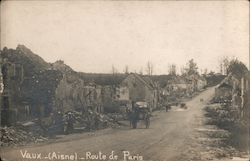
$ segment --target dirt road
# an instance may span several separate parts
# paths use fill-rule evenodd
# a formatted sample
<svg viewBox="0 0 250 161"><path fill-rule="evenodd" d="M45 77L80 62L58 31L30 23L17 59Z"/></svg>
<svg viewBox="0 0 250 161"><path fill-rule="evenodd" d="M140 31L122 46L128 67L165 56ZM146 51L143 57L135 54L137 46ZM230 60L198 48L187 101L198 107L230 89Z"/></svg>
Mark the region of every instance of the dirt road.
<svg viewBox="0 0 250 161"><path fill-rule="evenodd" d="M210 88L187 102L188 110L182 110L177 107L172 108L170 112L160 111L155 112L149 129L145 129L144 125L139 125L139 129L132 129L125 127L118 129L113 129L101 130L94 133L74 134L58 140L57 142L49 143L27 147L22 147L10 149L1 149L1 158L11 161L30 161L33 159L26 159L29 157L28 153L34 153L33 156L39 157L39 160L52 160L52 159L60 161L71 155L71 160L116 160L114 158L109 159L110 153L114 150L114 154L118 156L118 161L137 160L170 161L185 160L185 156L188 156L190 152L188 149L192 148L194 142L197 134L195 129L201 126L202 123L200 119L203 117L202 109L206 103L214 94L214 88ZM98 159L90 159L90 152L97 155ZM200 101L201 97L205 101ZM104 155L100 155L99 156L100 151ZM130 153L130 157L126 154ZM40 155L36 153L41 153Z"/></svg>

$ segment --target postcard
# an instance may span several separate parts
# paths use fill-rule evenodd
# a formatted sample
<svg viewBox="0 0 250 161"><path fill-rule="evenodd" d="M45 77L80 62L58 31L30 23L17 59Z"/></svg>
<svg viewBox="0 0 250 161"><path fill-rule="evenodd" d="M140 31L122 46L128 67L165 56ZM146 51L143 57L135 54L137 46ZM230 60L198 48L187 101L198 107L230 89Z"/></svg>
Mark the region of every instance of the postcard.
<svg viewBox="0 0 250 161"><path fill-rule="evenodd" d="M173 1L116 1L54 0L50 1L30 0L1 0L0 69L0 161L7 161L250 161L250 71L249 36L249 1Z"/></svg>

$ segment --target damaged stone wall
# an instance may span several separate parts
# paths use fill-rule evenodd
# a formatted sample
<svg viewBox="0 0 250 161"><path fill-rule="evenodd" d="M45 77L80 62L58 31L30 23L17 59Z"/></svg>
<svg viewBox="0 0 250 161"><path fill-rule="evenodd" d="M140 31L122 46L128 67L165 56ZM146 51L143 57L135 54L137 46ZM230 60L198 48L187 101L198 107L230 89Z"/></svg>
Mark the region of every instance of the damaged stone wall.
<svg viewBox="0 0 250 161"><path fill-rule="evenodd" d="M1 111L1 117L3 125L9 125L13 124L18 121L22 121L31 119L37 117L43 117L49 114L53 108L54 92L57 86L60 79L62 79L60 71L52 70L50 64L45 62L43 59L33 53L27 48L24 46L20 45L15 49L10 49L4 48L1 52L2 63L1 67L1 71L3 75L3 82L4 88L2 96Z"/></svg>
<svg viewBox="0 0 250 161"><path fill-rule="evenodd" d="M78 79L73 75L65 74L56 89L55 94L55 104L56 110L60 111L65 112L73 110L78 110L82 108L83 109L85 105L85 101L84 97L85 95L84 84L83 80Z"/></svg>
<svg viewBox="0 0 250 161"><path fill-rule="evenodd" d="M90 109L98 112L102 112L101 105L102 107L101 92L101 87L100 87L93 83L87 83L80 77L79 73L76 72L72 70L69 66L65 65L63 61L58 61L54 63L53 64L53 69L60 70L63 74L63 78L59 83L56 89L55 94L55 110L65 112L76 110L84 113L87 109L92 108Z"/></svg>

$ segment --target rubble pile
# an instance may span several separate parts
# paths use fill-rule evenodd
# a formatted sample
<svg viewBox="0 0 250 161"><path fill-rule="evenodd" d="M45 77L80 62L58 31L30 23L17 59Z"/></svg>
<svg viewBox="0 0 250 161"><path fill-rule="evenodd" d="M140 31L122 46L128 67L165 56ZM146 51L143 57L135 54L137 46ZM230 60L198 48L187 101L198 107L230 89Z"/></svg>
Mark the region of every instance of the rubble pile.
<svg viewBox="0 0 250 161"><path fill-rule="evenodd" d="M52 136L60 133L56 133L56 128L59 128L53 124L46 126L47 131L45 131L36 123L31 122L34 124L30 125L22 124L9 127L1 127L0 130L0 146L7 146L26 145L32 143L36 143L46 141L48 140L48 138L44 136ZM75 111L71 111L64 114L62 118L58 123L62 124L62 128L65 124L67 122L67 118L71 117L73 121L74 127L73 131L65 131L63 132L70 133L77 132L77 130L86 131L92 130L103 129L109 127L114 128L118 126L118 124L117 120L106 115L95 112L91 110L88 110L83 113Z"/></svg>
<svg viewBox="0 0 250 161"><path fill-rule="evenodd" d="M213 136L211 136L212 138L216 137L225 138L224 140L223 140L226 145L229 145L240 149L244 149L248 147L248 143L246 141L249 135L247 126L245 125L240 121L238 112L234 109L229 104L219 103L214 104L210 104L205 108L207 119L206 125L214 125L223 130L228 131L228 133L222 133L223 136L217 132L215 137L212 133Z"/></svg>
<svg viewBox="0 0 250 161"><path fill-rule="evenodd" d="M99 126L100 128L111 127L113 128L118 126L118 124L117 119L113 118L103 114L97 113L95 114L98 116L96 116L99 123Z"/></svg>
<svg viewBox="0 0 250 161"><path fill-rule="evenodd" d="M91 110L88 110L83 112L73 111L69 111L63 115L62 121L64 125L64 131L63 129L64 134L68 134L76 132L82 132L86 131L102 129L107 128L109 127L114 128L119 126L119 121L114 118L108 116L104 114L99 113Z"/></svg>
<svg viewBox="0 0 250 161"><path fill-rule="evenodd" d="M7 146L24 145L29 143L33 143L42 142L48 140L48 139L38 134L35 134L31 132L27 132L26 130L16 127L1 127L0 130L0 134L1 138L0 142L0 146Z"/></svg>
<svg viewBox="0 0 250 161"><path fill-rule="evenodd" d="M235 118L231 116L234 115L233 111L230 111L228 107L220 104L214 104L207 106L205 109L207 113L206 112L206 116L210 118L210 121L209 119L208 124L216 125L221 128L227 129L227 131L229 127L230 128L235 120L233 119Z"/></svg>
<svg viewBox="0 0 250 161"><path fill-rule="evenodd" d="M107 116L111 119L113 120L111 121L117 121L115 122L120 121L127 119L127 118L126 114L112 113L108 113Z"/></svg>
<svg viewBox="0 0 250 161"><path fill-rule="evenodd" d="M81 112L73 111L67 112L63 117L64 122L67 122L67 119L71 117L73 118L72 122L73 121L75 129L94 130L101 129L109 127L114 128L118 126L118 122L116 119L104 114L99 113L91 110L87 110L82 114Z"/></svg>

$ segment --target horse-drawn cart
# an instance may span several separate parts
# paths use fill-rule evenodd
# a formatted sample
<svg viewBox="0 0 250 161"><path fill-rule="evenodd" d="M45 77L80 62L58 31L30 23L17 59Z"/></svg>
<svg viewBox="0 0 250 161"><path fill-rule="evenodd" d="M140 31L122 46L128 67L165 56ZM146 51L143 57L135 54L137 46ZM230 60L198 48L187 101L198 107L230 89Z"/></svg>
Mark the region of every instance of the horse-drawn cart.
<svg viewBox="0 0 250 161"><path fill-rule="evenodd" d="M146 102L137 102L135 105L134 109L132 109L130 117L130 122L133 128L137 128L137 124L139 121L143 121L147 129L148 127L149 129L150 121L150 110Z"/></svg>

